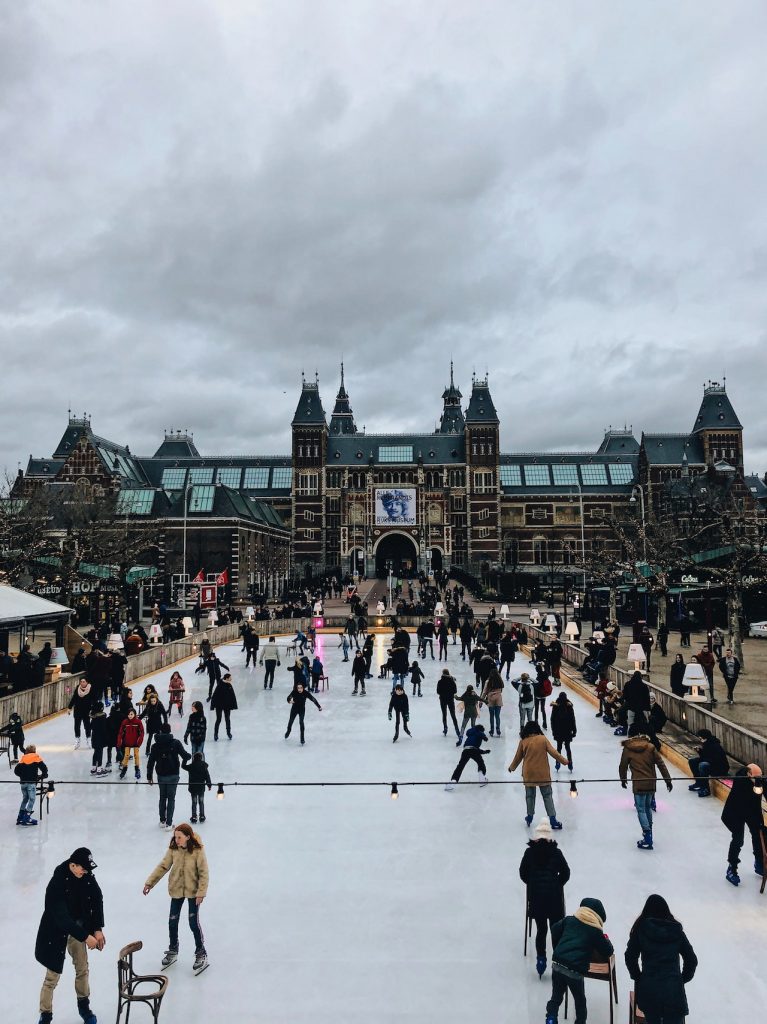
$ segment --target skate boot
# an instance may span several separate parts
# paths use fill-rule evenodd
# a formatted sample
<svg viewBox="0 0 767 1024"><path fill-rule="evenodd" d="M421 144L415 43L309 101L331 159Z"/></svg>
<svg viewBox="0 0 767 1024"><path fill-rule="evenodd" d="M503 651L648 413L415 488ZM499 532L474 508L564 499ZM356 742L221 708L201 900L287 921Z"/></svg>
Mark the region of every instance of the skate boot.
<svg viewBox="0 0 767 1024"><path fill-rule="evenodd" d="M33 818L29 812L25 812L24 819L21 824L25 826L34 826L38 825L38 820Z"/></svg>
<svg viewBox="0 0 767 1024"><path fill-rule="evenodd" d="M728 865L726 876L726 880L736 887L740 884L740 880L741 881L736 869L730 865Z"/></svg>
<svg viewBox="0 0 767 1024"><path fill-rule="evenodd" d="M89 1000L86 996L86 998L78 999L77 1002L78 1011L84 1023L85 1024L97 1024L97 1017L90 1007Z"/></svg>
<svg viewBox="0 0 767 1024"><path fill-rule="evenodd" d="M484 786L488 785L488 780L485 774L479 772L479 783L480 787L484 787Z"/></svg>
<svg viewBox="0 0 767 1024"><path fill-rule="evenodd" d="M563 828L562 823L557 820L555 816L550 816L549 819L550 825L553 830L560 830Z"/></svg>
<svg viewBox="0 0 767 1024"><path fill-rule="evenodd" d="M162 960L161 965L164 969L175 963L178 957L178 949L168 949L165 953Z"/></svg>
<svg viewBox="0 0 767 1024"><path fill-rule="evenodd" d="M134 775L136 780L140 780L141 778L141 772L140 770L137 766L134 771Z"/></svg>
<svg viewBox="0 0 767 1024"><path fill-rule="evenodd" d="M81 744L81 741L79 737L77 737L74 746L74 750L79 749L79 748Z"/></svg>
<svg viewBox="0 0 767 1024"><path fill-rule="evenodd" d="M195 953L195 959L193 965L193 970L195 974L201 974L209 965L206 951L202 949Z"/></svg>
<svg viewBox="0 0 767 1024"><path fill-rule="evenodd" d="M528 828L529 828L531 824L533 819L533 815L526 815L525 817L525 821Z"/></svg>
<svg viewBox="0 0 767 1024"><path fill-rule="evenodd" d="M41 1011L39 1019L38 1024L51 1024L53 1017L52 1012L46 1011Z"/></svg>
<svg viewBox="0 0 767 1024"><path fill-rule="evenodd" d="M127 773L127 766L121 766L119 772L119 777L121 780L124 779Z"/></svg>
<svg viewBox="0 0 767 1024"><path fill-rule="evenodd" d="M455 788L455 784L452 780L445 784L444 790L447 792L453 792Z"/></svg>
<svg viewBox="0 0 767 1024"><path fill-rule="evenodd" d="M99 774L99 769L97 766L93 766L90 771L90 774L93 775Z"/></svg>
<svg viewBox="0 0 767 1024"><path fill-rule="evenodd" d="M640 849L653 850L653 841L652 832L648 830L643 831L643 836L642 840L637 842L637 848Z"/></svg>
<svg viewBox="0 0 767 1024"><path fill-rule="evenodd" d="M544 956L538 956L536 959L536 971L541 979L546 969L547 963L547 958Z"/></svg>
<svg viewBox="0 0 767 1024"><path fill-rule="evenodd" d="M754 869L755 873L759 876L763 876L764 872L763 864L756 858L754 861Z"/></svg>

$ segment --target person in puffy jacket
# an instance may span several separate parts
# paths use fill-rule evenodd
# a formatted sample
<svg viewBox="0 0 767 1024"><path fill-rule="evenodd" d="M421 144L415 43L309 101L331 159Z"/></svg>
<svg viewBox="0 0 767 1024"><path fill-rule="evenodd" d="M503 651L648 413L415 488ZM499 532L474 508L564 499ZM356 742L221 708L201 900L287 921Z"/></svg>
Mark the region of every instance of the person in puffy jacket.
<svg viewBox="0 0 767 1024"><path fill-rule="evenodd" d="M188 790L191 796L192 811L191 822L197 824L199 812L199 821L204 823L206 819L205 815L204 800L205 786L210 791L212 787L212 781L210 777L208 764L204 761L204 756L201 752L195 754L190 762L181 765L182 769L188 773L189 777Z"/></svg>
<svg viewBox="0 0 767 1024"><path fill-rule="evenodd" d="M652 804L656 790L656 767L660 770L670 793L673 787L667 766L649 737L642 732L642 727L635 722L629 729L629 739L622 742L622 754L619 766L619 774L623 789L627 788L627 771L631 768L634 803L644 838L636 843L639 849L653 850L653 831Z"/></svg>
<svg viewBox="0 0 767 1024"><path fill-rule="evenodd" d="M606 960L613 954L613 946L603 931L606 914L603 904L596 898L584 898L574 915L568 916L551 926L553 948L552 961L552 995L546 1006L547 1024L556 1024L559 1009L567 988L572 993L575 1010L575 1020L580 1024L587 1020L587 1008L584 979L593 960Z"/></svg>
<svg viewBox="0 0 767 1024"><path fill-rule="evenodd" d="M627 969L635 985L635 1002L648 1024L674 1024L682 1021L689 1012L684 986L694 978L698 960L680 922L673 917L665 899L658 894L649 895L639 916L632 926L624 957Z"/></svg>
<svg viewBox="0 0 767 1024"><path fill-rule="evenodd" d="M185 743L190 742L192 754L203 753L207 729L207 722L204 713L204 708L202 702L196 700L192 705L192 712L189 717L183 739Z"/></svg>
<svg viewBox="0 0 767 1024"><path fill-rule="evenodd" d="M30 744L13 771L19 779L22 797L16 824L25 826L36 825L38 821L31 816L34 811L37 781L47 778L48 772L47 767L38 753L35 745Z"/></svg>
<svg viewBox="0 0 767 1024"><path fill-rule="evenodd" d="M533 839L528 844L519 867L520 878L527 885L527 913L536 923L536 970L541 977L546 968L546 941L549 926L562 919L565 913L564 887L570 878L570 870L566 860L554 839L550 823L543 818L535 828Z"/></svg>
<svg viewBox="0 0 767 1024"><path fill-rule="evenodd" d="M162 961L164 968L177 960L179 946L178 924L185 899L188 905L189 925L195 941L195 961L192 969L199 971L207 965L207 955L199 919L199 908L207 894L209 882L209 867L201 839L186 822L175 827L169 847L161 861L151 873L144 884L143 894L147 895L162 877L169 872L168 891L171 898L169 921L169 947Z"/></svg>
<svg viewBox="0 0 767 1024"><path fill-rule="evenodd" d="M8 736L13 749L13 757L11 764L16 763L19 758L19 752L25 753L24 743L23 718L16 712L12 712L9 717L8 723L0 729L0 735L4 736Z"/></svg>
<svg viewBox="0 0 767 1024"><path fill-rule="evenodd" d="M123 750L123 756L120 771L120 778L124 779L131 754L133 751L135 777L140 780L140 750L144 737L144 730L143 723L138 719L135 710L131 708L119 728L117 738L117 746Z"/></svg>
<svg viewBox="0 0 767 1024"><path fill-rule="evenodd" d="M576 721L573 706L565 693L560 693L551 706L551 713L550 717L552 737L556 743L557 750L560 754L564 745L567 756L567 767L572 773L573 767L572 754L570 745L577 733ZM558 762L555 769L559 772L560 766Z"/></svg>

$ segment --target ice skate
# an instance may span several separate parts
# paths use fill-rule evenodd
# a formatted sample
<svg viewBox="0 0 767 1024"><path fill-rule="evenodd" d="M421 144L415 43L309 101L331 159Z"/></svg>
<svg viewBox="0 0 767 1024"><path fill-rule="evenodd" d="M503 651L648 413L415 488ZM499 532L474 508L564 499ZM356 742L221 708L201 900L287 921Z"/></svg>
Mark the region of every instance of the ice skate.
<svg viewBox="0 0 767 1024"><path fill-rule="evenodd" d="M444 790L448 792L452 792L455 788L455 784L452 780L445 784Z"/></svg>
<svg viewBox="0 0 767 1024"><path fill-rule="evenodd" d="M536 970L540 979L545 972L547 964L547 958L544 956L538 956L536 959Z"/></svg>
<svg viewBox="0 0 767 1024"><path fill-rule="evenodd" d="M97 1024L97 1017L90 1007L89 1000L87 997L77 1000L78 1012L83 1020L84 1024Z"/></svg>
<svg viewBox="0 0 767 1024"><path fill-rule="evenodd" d="M731 866L728 866L726 874L726 880L736 887L739 886L740 882L741 881L736 869Z"/></svg>
<svg viewBox="0 0 767 1024"><path fill-rule="evenodd" d="M127 767L125 766L121 766L119 773L119 777L121 780L124 779L127 773Z"/></svg>
<svg viewBox="0 0 767 1024"><path fill-rule="evenodd" d="M97 766L93 766L90 770L90 775L95 775L99 773L99 769Z"/></svg>
<svg viewBox="0 0 767 1024"><path fill-rule="evenodd" d="M643 836L642 840L637 842L637 848L640 849L653 850L653 843L652 832L648 830L643 831Z"/></svg>
<svg viewBox="0 0 767 1024"><path fill-rule="evenodd" d="M562 823L557 820L555 816L550 816L549 821L550 821L550 825L553 830L560 830L563 828Z"/></svg>
<svg viewBox="0 0 767 1024"><path fill-rule="evenodd" d="M209 965L207 953L203 950L196 953L193 965L193 970L196 975L198 975L208 968Z"/></svg>
<svg viewBox="0 0 767 1024"><path fill-rule="evenodd" d="M135 779L140 781L141 777L141 773L140 769L136 766L134 773Z"/></svg>
<svg viewBox="0 0 767 1024"><path fill-rule="evenodd" d="M485 774L479 772L479 783L480 787L484 787L484 786L488 785L488 780Z"/></svg>
<svg viewBox="0 0 767 1024"><path fill-rule="evenodd" d="M76 738L75 744L73 749L77 750L80 746L81 742L80 738Z"/></svg>
<svg viewBox="0 0 767 1024"><path fill-rule="evenodd" d="M165 953L162 960L161 965L163 968L167 968L176 962L178 958L178 949L168 949Z"/></svg>

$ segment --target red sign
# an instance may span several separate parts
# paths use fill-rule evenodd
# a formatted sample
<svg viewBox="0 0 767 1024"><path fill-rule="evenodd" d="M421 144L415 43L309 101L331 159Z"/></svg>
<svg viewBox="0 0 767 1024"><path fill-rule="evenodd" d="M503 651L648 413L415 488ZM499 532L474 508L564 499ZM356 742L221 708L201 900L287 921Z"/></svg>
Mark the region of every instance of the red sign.
<svg viewBox="0 0 767 1024"><path fill-rule="evenodd" d="M215 608L217 604L217 586L214 584L203 584L200 588L200 602L201 608Z"/></svg>

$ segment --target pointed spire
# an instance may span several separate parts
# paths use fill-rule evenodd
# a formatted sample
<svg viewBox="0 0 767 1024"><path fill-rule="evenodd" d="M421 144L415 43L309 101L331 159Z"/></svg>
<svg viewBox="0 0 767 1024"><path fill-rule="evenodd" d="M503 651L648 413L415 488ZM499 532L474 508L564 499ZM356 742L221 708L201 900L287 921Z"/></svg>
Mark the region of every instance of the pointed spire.
<svg viewBox="0 0 767 1024"><path fill-rule="evenodd" d="M459 388L454 384L454 367L452 359L450 365L450 384L443 392L443 410L439 426L435 433L456 433L464 430L464 419L461 404L462 395Z"/></svg>
<svg viewBox="0 0 767 1024"><path fill-rule="evenodd" d="M348 435L358 433L348 395L345 388L344 367L342 360L341 365L341 377L339 390L337 394L335 404L331 418L329 430L331 435Z"/></svg>

